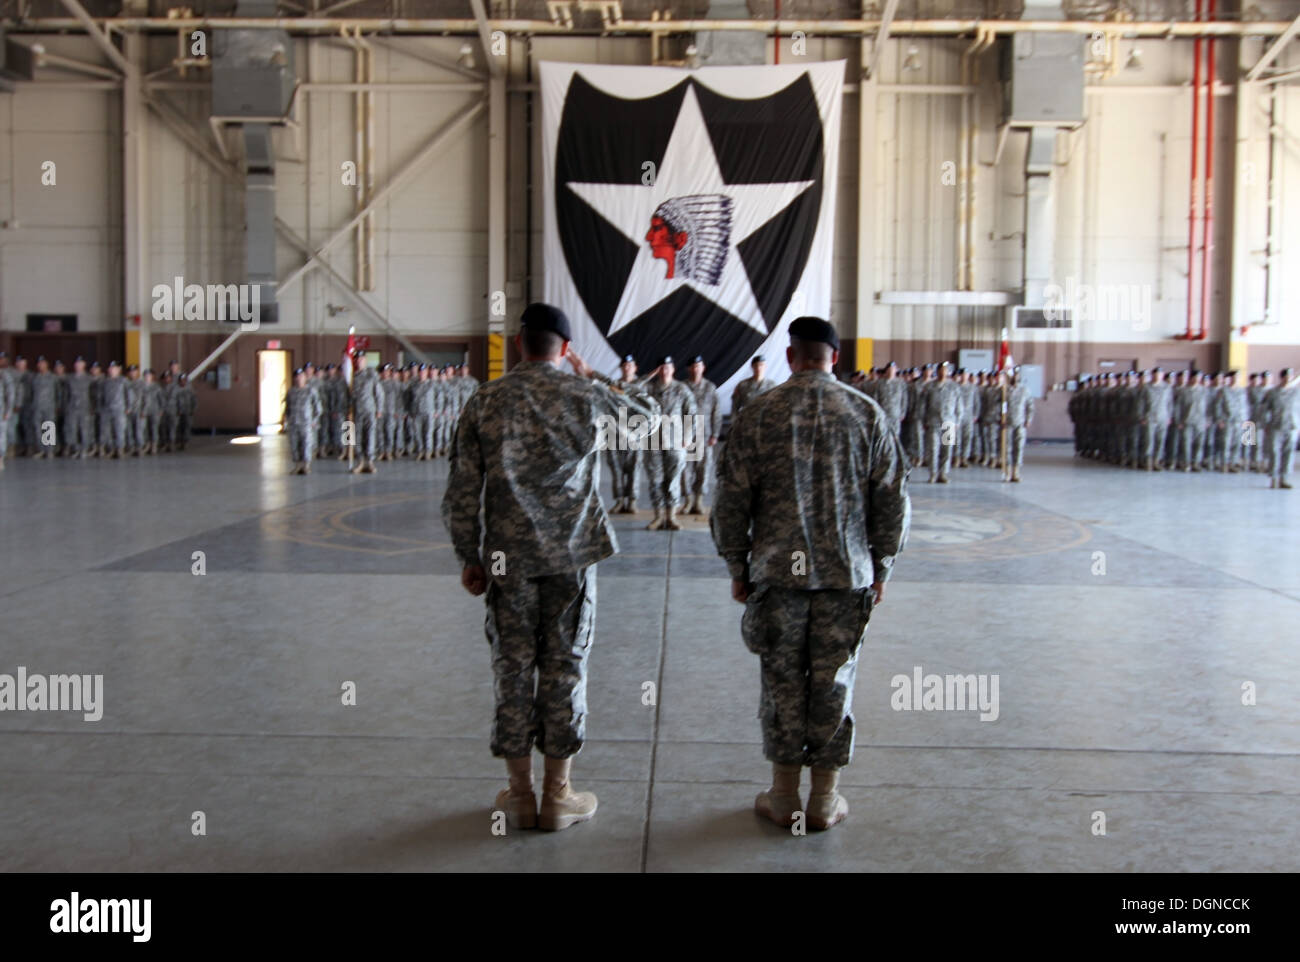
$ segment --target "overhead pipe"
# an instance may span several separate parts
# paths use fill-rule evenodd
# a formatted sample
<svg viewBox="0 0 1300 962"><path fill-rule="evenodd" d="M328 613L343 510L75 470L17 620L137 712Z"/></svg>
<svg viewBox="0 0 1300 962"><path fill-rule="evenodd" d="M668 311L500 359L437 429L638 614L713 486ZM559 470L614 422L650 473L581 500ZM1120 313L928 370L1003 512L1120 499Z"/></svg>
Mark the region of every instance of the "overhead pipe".
<svg viewBox="0 0 1300 962"><path fill-rule="evenodd" d="M1207 66L1205 84L1206 115L1204 137L1205 163L1203 217L1200 330L1197 340L1206 340L1209 335L1209 326L1212 310L1212 278L1214 238L1213 201L1213 166L1215 142L1215 115L1213 89L1216 77L1215 56L1215 43L1212 37L1204 41L1207 48ZM1216 0L1208 0L1208 20L1213 21L1216 15Z"/></svg>
<svg viewBox="0 0 1300 962"><path fill-rule="evenodd" d="M33 18L10 25L11 33L57 32L87 28L88 23L103 24L120 31L174 32L213 29L274 29L296 34L336 34L344 26L373 34L479 35L481 23L473 18L414 19L398 18L298 17L290 18L208 17L173 18L137 17L93 18L88 17ZM550 20L504 19L486 21L491 29L522 36L582 36L680 34L720 31L756 31L773 34L779 24L769 19L719 20L700 19L672 20L668 30L662 20L622 20L611 29L603 25L586 28L565 27ZM957 36L973 34L983 29L1000 36L1025 31L1068 33L1090 36L1099 30L1095 20L1054 21L956 19L896 20L891 27L891 35L924 36ZM1123 36L1159 38L1196 37L1280 36L1293 26L1290 21L1155 21L1124 23ZM784 32L801 31L822 36L860 36L878 33L882 20L784 20L779 25ZM62 0L66 5L77 0Z"/></svg>
<svg viewBox="0 0 1300 962"><path fill-rule="evenodd" d="M1193 340L1193 320L1195 285L1195 269L1198 160L1200 131L1199 122L1201 75L1201 37L1197 36L1193 45L1192 116L1191 125L1188 230L1187 293L1185 331L1178 339ZM1196 0L1195 19L1200 22L1203 12L1203 0Z"/></svg>

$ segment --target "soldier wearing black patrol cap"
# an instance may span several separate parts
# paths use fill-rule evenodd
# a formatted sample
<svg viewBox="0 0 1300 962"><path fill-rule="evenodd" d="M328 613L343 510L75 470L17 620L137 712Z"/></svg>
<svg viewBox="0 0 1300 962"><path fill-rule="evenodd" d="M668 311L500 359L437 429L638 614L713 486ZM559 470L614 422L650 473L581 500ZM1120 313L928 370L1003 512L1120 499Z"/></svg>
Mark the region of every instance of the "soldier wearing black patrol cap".
<svg viewBox="0 0 1300 962"><path fill-rule="evenodd" d="M536 303L525 310L516 343L524 359L503 376L484 385L467 399L452 446L450 470L441 512L462 570L461 583L472 595L486 595L486 630L491 649L496 704L490 750L505 760L510 786L497 795L495 806L514 828L563 829L594 816L598 802L593 794L570 790L570 760L584 745L587 712L586 675L596 616L596 563L617 552L617 542L597 491L600 446L607 445L608 423L628 420L630 411L649 419L657 414L656 404L635 384L618 384L597 374L571 350L568 319L558 308ZM545 779L540 807L533 786L532 753L535 747L545 755ZM577 377L558 369L566 356Z"/></svg>
<svg viewBox="0 0 1300 962"><path fill-rule="evenodd" d="M681 480L686 458L685 444L693 427L697 407L694 394L685 384L674 379L675 367L672 356L663 356L659 365L648 377L647 390L658 404L661 412L656 431L652 432L644 447L644 456L654 517L647 526L647 530L680 530L676 515L682 498Z"/></svg>
<svg viewBox="0 0 1300 962"><path fill-rule="evenodd" d="M689 367L689 380L685 383L696 399L696 414L691 423L692 433L688 441L688 454L684 476L684 491L689 496L688 513L702 516L705 488L714 450L721 432L721 412L716 385L703 377L706 367L703 356L698 355L693 358Z"/></svg>
<svg viewBox="0 0 1300 962"><path fill-rule="evenodd" d="M754 398L759 396L777 386L766 378L766 361L762 355L756 355L751 362L753 374L750 378L743 380L737 384L733 391L731 414L731 424L735 424L744 405Z"/></svg>
<svg viewBox="0 0 1300 962"><path fill-rule="evenodd" d="M624 514L636 513L637 468L640 458L641 439L645 432L622 432L616 437L610 438L606 456L611 476L611 492L613 500L613 513ZM620 366L620 384L631 384L637 381L637 364L633 355L629 354L624 356Z"/></svg>

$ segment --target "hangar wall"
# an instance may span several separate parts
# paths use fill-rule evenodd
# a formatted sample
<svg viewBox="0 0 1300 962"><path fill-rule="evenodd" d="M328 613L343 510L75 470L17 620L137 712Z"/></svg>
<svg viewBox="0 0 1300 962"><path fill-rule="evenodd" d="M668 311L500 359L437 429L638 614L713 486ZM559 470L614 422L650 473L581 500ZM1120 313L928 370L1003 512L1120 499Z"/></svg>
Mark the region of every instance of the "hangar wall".
<svg viewBox="0 0 1300 962"><path fill-rule="evenodd" d="M1224 364L1229 324L1256 323L1246 338L1250 368L1300 362L1300 324L1285 308L1300 291L1300 216L1294 195L1300 182L1300 92L1283 84L1248 105L1248 141L1238 145L1235 78L1239 47L1253 63L1264 41L1218 42L1222 94L1217 99L1213 324L1204 343L1173 340L1185 327L1191 41L1140 41L1142 70L1121 69L1087 100L1087 123L1058 139L1056 245L1059 283L1131 299L1127 311L1096 310L1069 331L1014 333L1016 359L1046 364L1049 384L1106 359ZM0 347L12 349L32 312L76 313L81 330L110 345L122 332L121 95L73 75L53 73L0 99ZM959 83L965 39L904 39L887 43L879 73L871 199L878 290L950 290L957 279L957 190L950 166L958 161L962 98L948 93L901 92L899 85L948 88ZM363 296L412 339L465 341L482 378L487 261L487 119L483 112L377 209L373 291ZM146 216L150 283L239 281L242 262L242 193L152 115L148 123ZM994 347L1005 316L1002 308L870 305L858 315L858 92L849 90L843 116L832 316L846 339L869 338L874 363L955 358L959 347ZM541 289L540 110L529 110L539 60L644 64L651 56L647 39L541 37L509 44L507 317ZM353 214L356 192L342 182L343 163L356 157L353 91L316 86L301 93L294 113L302 131L277 130L277 215L317 247ZM978 291L1020 287L1025 137L1012 132L998 157L996 60L986 54L978 73L973 284ZM201 385L203 409L218 427L247 427L254 408L252 353L259 339L279 338L318 361L335 359L350 323L398 348L323 272L316 270L279 292L279 324L243 338L231 356L237 389L220 393ZM427 86L417 91L376 93L375 181L382 186L434 133L480 97L473 91L436 92ZM373 48L376 83L464 82L428 57L456 62L461 38L405 38ZM299 78L315 86L353 82L353 53L339 37L294 39ZM153 322L154 363L176 356L190 367L231 327L184 320ZM207 137L207 95L171 78L154 92ZM859 41L811 37L804 56L848 61L848 83L858 84ZM1268 108L1276 120L1273 256L1266 271ZM84 36L40 37L50 51L96 63L103 59ZM349 236L327 253L334 270L351 280L355 253ZM149 70L159 70L175 53L173 38L149 38ZM281 277L305 260L296 249L279 244ZM1246 255L1234 278L1233 225L1244 234ZM1245 206L1234 208L1234 172L1239 160ZM56 184L42 185L42 163L57 163ZM1262 327L1266 276L1274 323ZM1294 44L1278 61L1280 68L1300 63ZM799 60L786 38L780 60Z"/></svg>

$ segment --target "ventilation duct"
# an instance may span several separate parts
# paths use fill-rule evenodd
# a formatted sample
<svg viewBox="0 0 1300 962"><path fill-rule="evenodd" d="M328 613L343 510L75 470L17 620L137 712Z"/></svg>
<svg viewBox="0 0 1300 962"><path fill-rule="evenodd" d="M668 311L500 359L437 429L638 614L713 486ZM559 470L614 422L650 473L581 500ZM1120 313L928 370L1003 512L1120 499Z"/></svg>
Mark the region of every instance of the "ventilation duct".
<svg viewBox="0 0 1300 962"><path fill-rule="evenodd" d="M212 62L212 117L214 126L229 124L241 127L245 176L245 263L246 283L260 286L261 322L276 321L275 291L276 273L275 216L275 162L271 129L287 120L296 87L292 43L285 31L225 29L214 32ZM275 0L239 0L235 16L273 18L277 15Z"/></svg>

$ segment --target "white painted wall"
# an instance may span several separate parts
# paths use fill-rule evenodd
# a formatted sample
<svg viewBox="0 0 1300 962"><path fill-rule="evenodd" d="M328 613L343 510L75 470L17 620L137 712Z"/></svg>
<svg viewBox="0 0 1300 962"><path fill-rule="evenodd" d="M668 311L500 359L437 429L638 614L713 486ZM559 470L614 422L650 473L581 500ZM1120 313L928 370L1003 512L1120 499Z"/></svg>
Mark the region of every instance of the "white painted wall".
<svg viewBox="0 0 1300 962"><path fill-rule="evenodd" d="M76 312L84 330L114 330L120 323L119 97L109 92L26 87L0 99L0 222L0 327L21 331L28 311ZM1152 297L1149 329L1129 318L1085 320L1073 332L1038 337L1102 342L1159 341L1184 329L1190 96L1180 91L1090 95L1087 124L1058 143L1056 246L1061 284L1134 286ZM405 332L418 335L483 333L487 238L486 119L483 115L378 210L374 292L366 296ZM942 183L942 164L957 159L959 99L949 96L896 96L886 86L879 99L876 153L876 273L881 289L947 289L955 286L956 189ZM242 196L151 117L148 141L149 276L153 281L236 282L242 267ZM317 246L353 213L354 193L340 183L341 164L354 158L353 95L334 91L303 95L296 116L305 126L300 155L289 136L279 138L278 214ZM1020 285L1024 137L1012 133L996 168L996 57L987 55L980 68L975 287L1013 290ZM1287 87L1279 97L1277 239L1272 281L1277 324L1250 332L1251 343L1300 344L1300 324L1287 311L1300 277L1300 91ZM1235 323L1263 320L1263 257L1248 257L1238 297L1232 293L1233 150L1236 133L1233 95L1217 98L1219 141L1216 216L1214 340L1223 339L1235 300ZM531 268L533 294L540 292L541 193L532 189L532 264L528 264L527 149L540 176L539 130L529 144L524 125L526 95L512 92L509 202L511 314L522 305ZM377 96L377 184L381 183L477 95L410 93ZM857 95L850 92L843 116L833 313L846 335L856 333ZM1001 312L872 306L864 336L986 344L1001 325ZM282 334L345 331L349 323L372 327L356 309L331 318L326 307L348 302L323 273L313 273L280 293ZM965 39L892 42L883 57L881 83L957 84ZM646 63L647 39L542 38L512 44L512 80L527 82L526 57L604 63ZM1107 85L1182 85L1190 75L1190 42L1141 41L1144 70L1119 72ZM1255 166L1241 223L1251 252L1264 249L1265 126L1254 114L1242 156ZM314 82L351 82L353 56L335 39L295 40L299 77ZM375 79L397 83L462 79L416 58L375 48ZM857 41L811 38L807 56L850 61L849 82L857 82ZM167 91L169 101L206 129L206 95ZM43 38L49 49L90 61L101 60L84 37ZM404 47L456 60L459 38L403 39ZM327 255L341 275L353 277L353 243L347 237ZM302 262L300 254L281 243L279 265L282 277ZM1221 41L1218 59L1230 77L1239 44ZM40 162L58 163L58 187L40 187ZM154 70L171 55L172 40L151 40ZM921 70L903 72L901 59L912 42L920 48ZM200 330L191 322L155 322L155 331ZM1254 62L1263 41L1247 41L1245 62ZM43 80L87 79L46 70ZM1300 64L1295 47L1278 64Z"/></svg>

